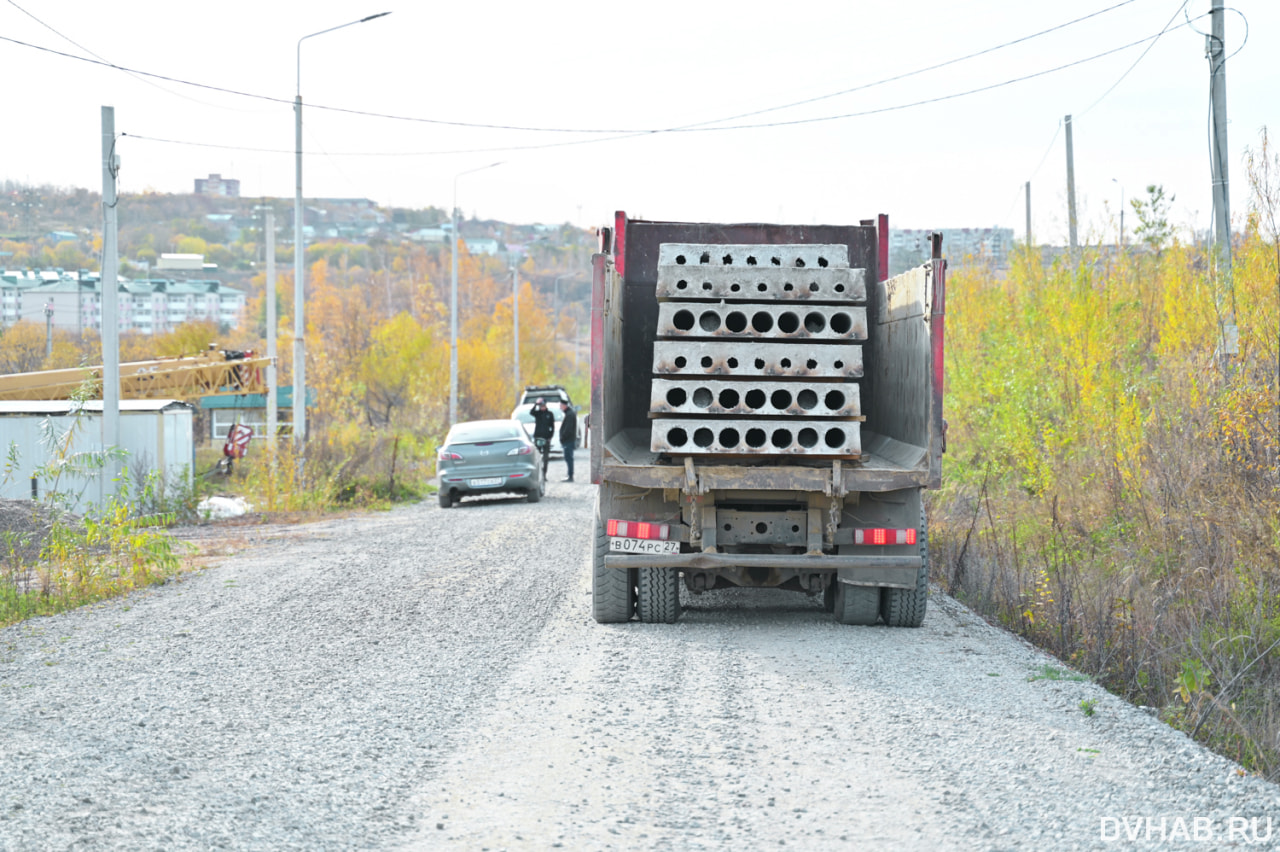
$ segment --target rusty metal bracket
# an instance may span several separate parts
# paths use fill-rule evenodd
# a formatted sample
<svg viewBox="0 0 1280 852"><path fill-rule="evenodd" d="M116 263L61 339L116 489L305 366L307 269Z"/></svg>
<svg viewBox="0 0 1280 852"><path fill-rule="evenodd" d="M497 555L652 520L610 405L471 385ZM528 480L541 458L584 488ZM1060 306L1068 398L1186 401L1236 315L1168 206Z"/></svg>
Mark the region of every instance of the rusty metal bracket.
<svg viewBox="0 0 1280 852"><path fill-rule="evenodd" d="M689 540L692 545L700 547L702 534L701 515L701 502L697 496L693 495L686 495L689 505L689 515L688 519L689 533Z"/></svg>
<svg viewBox="0 0 1280 852"><path fill-rule="evenodd" d="M698 483L695 465L692 457L686 456L684 460L685 484L684 492L692 497L699 493Z"/></svg>
<svg viewBox="0 0 1280 852"><path fill-rule="evenodd" d="M843 500L838 497L834 497L830 499L828 510L828 520L825 533L825 545L830 546L835 546L835 537L838 527L840 519L843 513Z"/></svg>
<svg viewBox="0 0 1280 852"><path fill-rule="evenodd" d="M822 547L824 526L822 522L822 512L821 499L817 494L812 493L808 494L807 520L807 555L819 555L823 553Z"/></svg>
<svg viewBox="0 0 1280 852"><path fill-rule="evenodd" d="M702 552L707 553L717 553L717 529L718 519L714 493L701 495L698 499L702 505L701 510L701 534Z"/></svg>

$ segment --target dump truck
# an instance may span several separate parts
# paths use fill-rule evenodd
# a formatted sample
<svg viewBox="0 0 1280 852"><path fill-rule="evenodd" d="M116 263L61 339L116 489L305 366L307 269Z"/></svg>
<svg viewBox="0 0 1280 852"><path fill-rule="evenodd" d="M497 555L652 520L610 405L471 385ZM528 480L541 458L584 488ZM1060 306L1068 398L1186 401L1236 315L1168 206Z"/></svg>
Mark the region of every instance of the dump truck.
<svg viewBox="0 0 1280 852"><path fill-rule="evenodd" d="M593 617L599 623L676 621L684 597L730 587L786 589L816 597L843 624L915 627L923 622L928 600L928 538L922 491L940 484L945 439L943 367L946 263L937 234L925 264L892 278L888 276L888 218L883 215L855 226L685 223L631 219L620 211L611 226L600 229L600 248L593 258L590 470L598 487L593 522Z"/></svg>

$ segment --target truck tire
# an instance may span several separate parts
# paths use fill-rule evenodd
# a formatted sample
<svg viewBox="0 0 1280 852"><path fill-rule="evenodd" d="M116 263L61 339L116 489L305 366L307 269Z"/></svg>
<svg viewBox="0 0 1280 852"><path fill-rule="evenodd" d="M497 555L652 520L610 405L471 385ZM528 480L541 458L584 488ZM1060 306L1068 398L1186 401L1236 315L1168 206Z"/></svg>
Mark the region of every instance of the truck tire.
<svg viewBox="0 0 1280 852"><path fill-rule="evenodd" d="M835 583L834 602L834 612L839 623L849 625L875 625L880 613L881 598L880 589L876 587L858 586L847 584L837 579Z"/></svg>
<svg viewBox="0 0 1280 852"><path fill-rule="evenodd" d="M594 521L594 544L592 553L593 587L592 607L594 620L598 623L623 623L629 621L636 607L630 570L605 567L605 557L608 547L608 540L602 518L600 502L598 496Z"/></svg>
<svg viewBox="0 0 1280 852"><path fill-rule="evenodd" d="M438 491L438 503L441 509L449 509L453 504L451 493L448 489L442 488Z"/></svg>
<svg viewBox="0 0 1280 852"><path fill-rule="evenodd" d="M679 590L679 573L677 569L643 567L638 570L638 593L637 610L640 621L647 623L674 623L680 615Z"/></svg>
<svg viewBox="0 0 1280 852"><path fill-rule="evenodd" d="M918 572L916 587L912 589L893 589L887 588L881 590L880 612L886 624L891 627L921 627L926 613L928 596L928 577L929 573L927 527L922 509L920 526L919 545L921 564Z"/></svg>

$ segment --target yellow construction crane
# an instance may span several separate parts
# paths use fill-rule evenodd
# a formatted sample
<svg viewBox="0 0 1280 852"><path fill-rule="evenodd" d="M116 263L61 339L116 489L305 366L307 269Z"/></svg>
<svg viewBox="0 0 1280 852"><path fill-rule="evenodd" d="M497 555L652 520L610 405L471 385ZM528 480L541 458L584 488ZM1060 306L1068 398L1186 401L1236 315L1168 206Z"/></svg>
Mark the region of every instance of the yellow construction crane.
<svg viewBox="0 0 1280 852"><path fill-rule="evenodd" d="M269 358L256 356L252 351L217 350L212 348L196 355L120 363L120 399L191 399L205 396L266 393L266 368L271 363ZM53 400L68 399L88 381L93 383L95 397L101 399L102 365L4 375L0 377L0 400Z"/></svg>

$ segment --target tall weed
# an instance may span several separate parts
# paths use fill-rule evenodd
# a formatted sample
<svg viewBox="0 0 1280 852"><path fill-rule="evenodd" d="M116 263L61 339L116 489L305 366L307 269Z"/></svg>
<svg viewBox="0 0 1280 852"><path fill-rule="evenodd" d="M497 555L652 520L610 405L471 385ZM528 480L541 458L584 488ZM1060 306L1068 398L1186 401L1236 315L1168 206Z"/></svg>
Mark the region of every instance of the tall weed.
<svg viewBox="0 0 1280 852"><path fill-rule="evenodd" d="M1280 392L1280 247L1265 198L1280 199L1255 173L1254 210L1238 242L1230 294L1202 248L1173 241L1157 250L1111 254L1087 249L1078 262L1042 263L1037 252L1018 252L1003 279L982 268L956 270L950 279L948 378L949 450L944 488L932 496L931 537L946 587L989 618L1030 638L1137 703L1156 706L1166 720L1270 779L1280 778ZM1221 303L1234 299L1241 352L1226 372L1215 357Z"/></svg>

